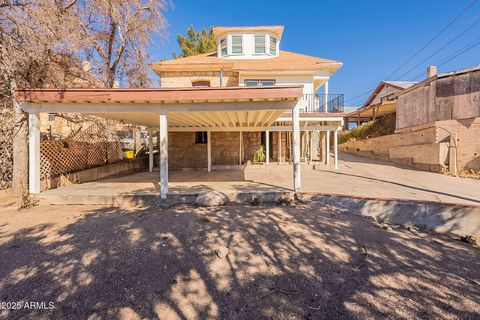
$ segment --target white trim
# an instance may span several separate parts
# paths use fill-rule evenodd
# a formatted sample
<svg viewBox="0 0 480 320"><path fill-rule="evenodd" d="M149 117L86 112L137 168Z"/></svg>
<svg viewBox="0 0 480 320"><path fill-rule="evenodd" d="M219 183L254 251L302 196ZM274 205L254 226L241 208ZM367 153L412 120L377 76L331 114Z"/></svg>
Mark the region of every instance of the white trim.
<svg viewBox="0 0 480 320"><path fill-rule="evenodd" d="M265 132L266 154L266 156L265 157L267 166L269 163L270 147L269 132L267 129Z"/></svg>
<svg viewBox="0 0 480 320"><path fill-rule="evenodd" d="M299 121L302 122L307 122L305 121L312 122L319 121L338 122L343 121L343 117L300 117ZM292 118L288 117L280 116L276 121L281 122L290 122Z"/></svg>
<svg viewBox="0 0 480 320"><path fill-rule="evenodd" d="M207 171L210 172L211 172L211 133L209 129L207 132Z"/></svg>
<svg viewBox="0 0 480 320"><path fill-rule="evenodd" d="M326 162L327 166L329 164L330 152L330 130L327 130L326 135Z"/></svg>
<svg viewBox="0 0 480 320"><path fill-rule="evenodd" d="M299 109L297 105L292 111L292 133L293 155L293 165L294 187L294 191L298 193L301 189L301 179L300 156L300 134L299 113Z"/></svg>
<svg viewBox="0 0 480 320"><path fill-rule="evenodd" d="M163 199L167 197L168 189L168 128L167 117L166 113L159 113L159 156L160 160L159 164L160 168L160 192Z"/></svg>
<svg viewBox="0 0 480 320"><path fill-rule="evenodd" d="M29 193L36 194L40 193L40 118L38 113L30 113L29 116Z"/></svg>

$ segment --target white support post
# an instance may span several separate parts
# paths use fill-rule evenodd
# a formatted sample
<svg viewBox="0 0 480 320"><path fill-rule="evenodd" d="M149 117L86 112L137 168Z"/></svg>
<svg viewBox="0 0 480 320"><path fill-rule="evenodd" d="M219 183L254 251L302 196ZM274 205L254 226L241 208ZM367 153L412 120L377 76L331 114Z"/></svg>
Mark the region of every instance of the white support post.
<svg viewBox="0 0 480 320"><path fill-rule="evenodd" d="M159 162L160 168L160 184L161 198L166 198L168 191L168 129L167 116L165 112L159 114L159 148L160 164Z"/></svg>
<svg viewBox="0 0 480 320"><path fill-rule="evenodd" d="M299 192L301 188L301 181L300 158L300 132L299 113L299 109L297 105L292 111L292 126L293 162L293 167L294 189L295 192Z"/></svg>
<svg viewBox="0 0 480 320"><path fill-rule="evenodd" d="M328 112L328 95L329 91L328 82L327 80L324 85L325 100L324 107L325 105L325 109L324 112Z"/></svg>
<svg viewBox="0 0 480 320"><path fill-rule="evenodd" d="M336 129L334 132L334 161L335 169L338 169L338 133L339 129Z"/></svg>
<svg viewBox="0 0 480 320"><path fill-rule="evenodd" d="M313 162L313 137L312 133L314 132L310 131L309 132L309 153L310 163Z"/></svg>
<svg viewBox="0 0 480 320"><path fill-rule="evenodd" d="M150 128L148 132L149 136L148 144L149 148L149 172L152 172L153 170L153 159L153 130L151 129Z"/></svg>
<svg viewBox="0 0 480 320"><path fill-rule="evenodd" d="M282 157L282 144L281 133L283 132L279 131L278 132L278 149L277 147L278 153L278 162L281 163Z"/></svg>
<svg viewBox="0 0 480 320"><path fill-rule="evenodd" d="M266 161L265 159L267 166L269 163L270 148L269 137L269 132L268 130L266 131L265 132L266 140L265 138L266 144L266 153L265 157Z"/></svg>
<svg viewBox="0 0 480 320"><path fill-rule="evenodd" d="M239 165L242 165L242 151L243 137L243 133L241 130L239 133Z"/></svg>
<svg viewBox="0 0 480 320"><path fill-rule="evenodd" d="M40 119L38 113L30 113L29 116L29 189L30 193L35 194L40 193Z"/></svg>
<svg viewBox="0 0 480 320"><path fill-rule="evenodd" d="M211 132L209 131L207 131L207 171L210 172L211 172Z"/></svg>
<svg viewBox="0 0 480 320"><path fill-rule="evenodd" d="M325 160L327 165L329 164L330 152L330 132L331 131L327 130L326 135L326 160Z"/></svg>

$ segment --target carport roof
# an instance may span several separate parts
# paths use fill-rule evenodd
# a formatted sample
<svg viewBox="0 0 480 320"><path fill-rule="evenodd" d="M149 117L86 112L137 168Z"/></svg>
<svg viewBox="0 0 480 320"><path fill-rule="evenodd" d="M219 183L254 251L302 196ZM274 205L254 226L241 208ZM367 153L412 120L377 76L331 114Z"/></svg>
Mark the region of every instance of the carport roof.
<svg viewBox="0 0 480 320"><path fill-rule="evenodd" d="M303 86L299 85L277 85L275 86L249 87L242 86L236 87L178 88L144 88L140 89L126 88L96 88L36 89L19 89L15 90L15 97L20 101L30 102L81 103L163 103L174 103L213 102L256 101L296 100L303 95Z"/></svg>

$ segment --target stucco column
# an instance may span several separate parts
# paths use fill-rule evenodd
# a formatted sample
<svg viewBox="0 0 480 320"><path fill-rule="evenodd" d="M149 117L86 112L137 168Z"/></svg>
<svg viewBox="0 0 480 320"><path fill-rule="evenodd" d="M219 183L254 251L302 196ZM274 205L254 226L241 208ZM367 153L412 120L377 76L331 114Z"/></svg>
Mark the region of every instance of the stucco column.
<svg viewBox="0 0 480 320"><path fill-rule="evenodd" d="M207 171L210 172L211 172L211 132L209 131L207 131Z"/></svg>
<svg viewBox="0 0 480 320"><path fill-rule="evenodd" d="M293 168L294 190L295 192L299 192L301 189L301 180L300 157L300 132L299 113L299 109L297 105L292 111L292 134L293 156Z"/></svg>
<svg viewBox="0 0 480 320"><path fill-rule="evenodd" d="M312 136L313 131L309 131L309 158L311 163L313 160L313 134Z"/></svg>
<svg viewBox="0 0 480 320"><path fill-rule="evenodd" d="M326 135L326 152L325 150L326 158L325 162L328 166L329 163L330 149L330 132L331 131L327 130Z"/></svg>
<svg viewBox="0 0 480 320"><path fill-rule="evenodd" d="M148 132L149 134L149 138L148 142L149 150L149 172L152 172L153 170L153 130L151 129L150 128Z"/></svg>
<svg viewBox="0 0 480 320"><path fill-rule="evenodd" d="M266 131L265 132L266 140L265 138L266 144L266 154L265 159L267 166L269 163L270 148L269 137L269 132L268 130Z"/></svg>
<svg viewBox="0 0 480 320"><path fill-rule="evenodd" d="M159 116L159 150L160 164L159 162L160 168L160 184L161 198L166 198L168 191L168 129L167 116L165 112L161 112Z"/></svg>
<svg viewBox="0 0 480 320"><path fill-rule="evenodd" d="M35 194L40 193L40 119L38 113L29 113L29 192Z"/></svg>
<svg viewBox="0 0 480 320"><path fill-rule="evenodd" d="M334 129L334 161L335 169L338 169L338 133L339 129L338 127L335 131Z"/></svg>

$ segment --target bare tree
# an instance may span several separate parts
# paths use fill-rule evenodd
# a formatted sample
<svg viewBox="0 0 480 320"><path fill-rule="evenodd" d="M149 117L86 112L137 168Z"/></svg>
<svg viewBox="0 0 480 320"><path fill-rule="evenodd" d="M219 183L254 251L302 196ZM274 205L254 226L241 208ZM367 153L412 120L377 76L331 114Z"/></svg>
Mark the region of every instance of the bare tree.
<svg viewBox="0 0 480 320"><path fill-rule="evenodd" d="M146 48L155 34L161 34L167 24L162 14L169 4L166 0L133 0L129 1L115 0L0 0L0 101L14 109L13 161L14 169L12 188L19 199L19 207L24 206L27 193L28 175L28 150L27 146L28 124L26 115L15 100L13 94L15 87L86 87L99 86L112 87L116 79L124 79L125 83L131 86L145 86L149 84ZM91 72L84 72L81 65L84 60L90 61L92 66Z"/></svg>

